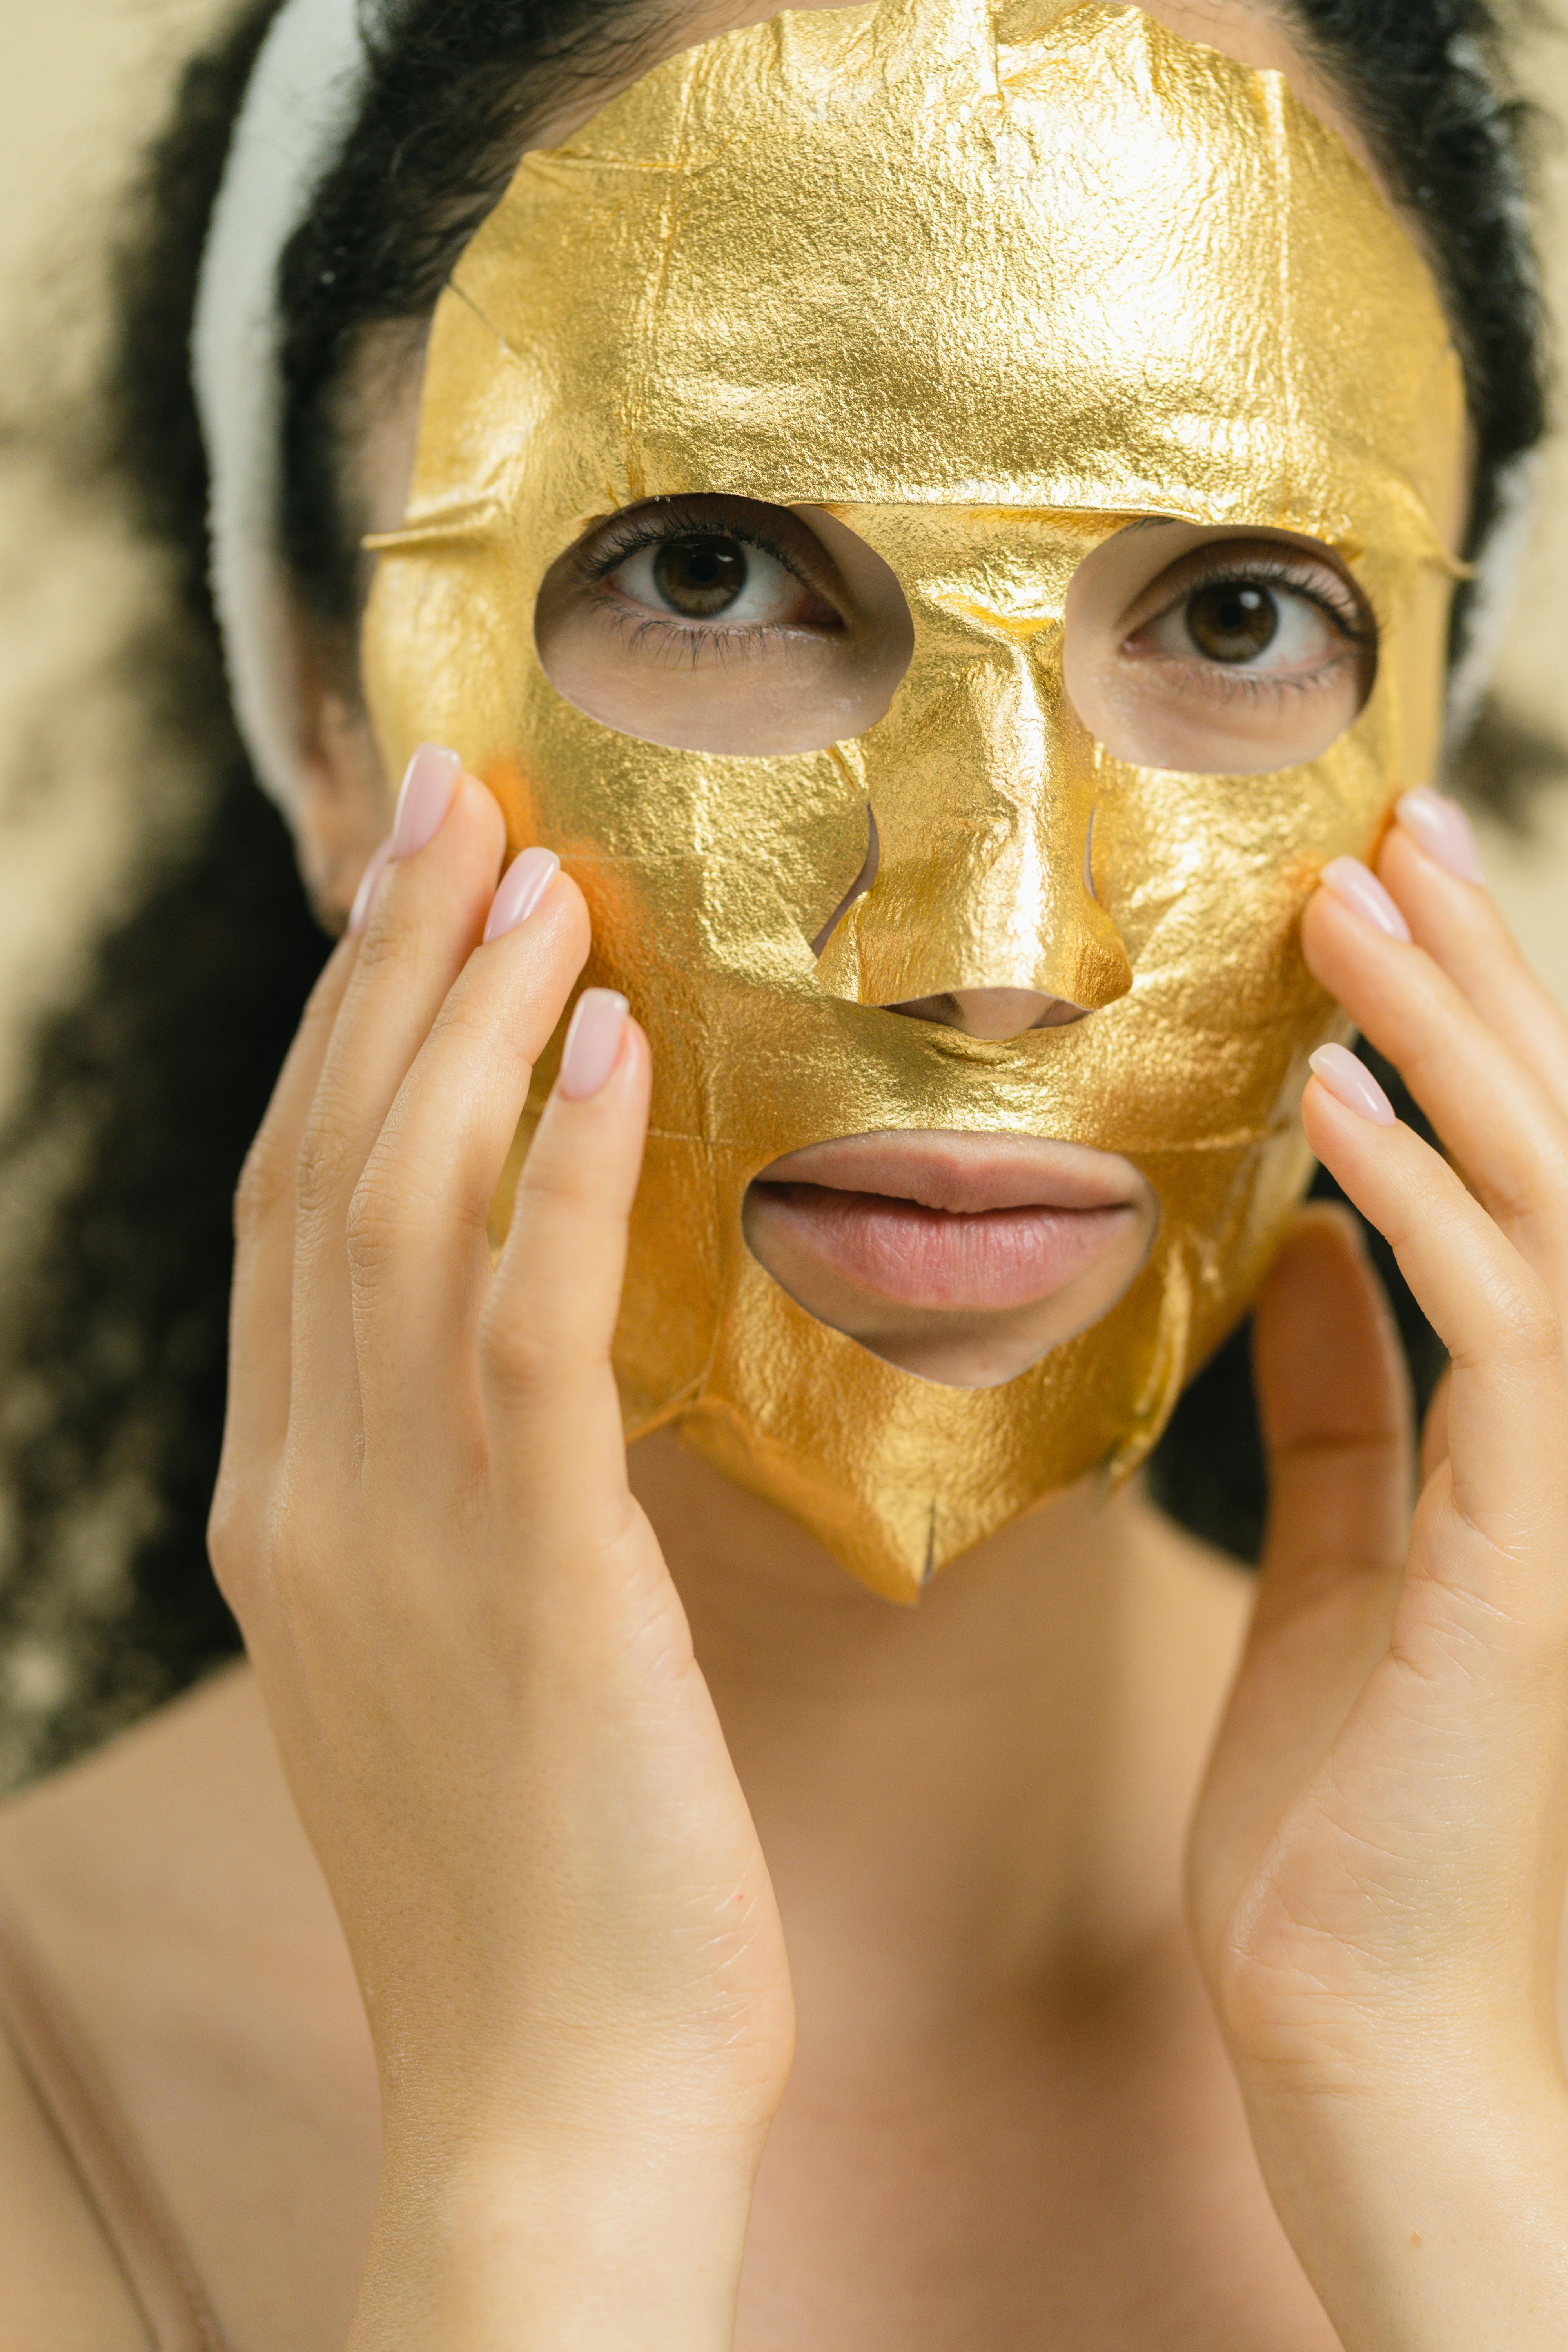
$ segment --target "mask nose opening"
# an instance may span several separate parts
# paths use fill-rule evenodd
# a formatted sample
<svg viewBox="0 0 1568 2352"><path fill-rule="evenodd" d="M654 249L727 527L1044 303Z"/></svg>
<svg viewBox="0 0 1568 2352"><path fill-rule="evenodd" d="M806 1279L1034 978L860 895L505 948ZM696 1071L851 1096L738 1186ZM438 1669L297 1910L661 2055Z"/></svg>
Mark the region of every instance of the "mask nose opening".
<svg viewBox="0 0 1568 2352"><path fill-rule="evenodd" d="M880 864L880 840L874 810L868 804L868 844L865 861L855 880L828 919L812 942L813 957L820 959L833 933L852 905L869 890L876 878Z"/></svg>
<svg viewBox="0 0 1568 2352"><path fill-rule="evenodd" d="M1036 990L984 986L946 991L900 1001L890 1001L880 1008L905 1017L942 1026L989 1042L1006 1042L1031 1031L1068 1026L1084 1018L1089 1008ZM852 906L870 890L880 866L881 844L874 809L868 803L868 853L858 875L811 945L819 961L831 937ZM1090 809L1084 841L1082 876L1086 897L1098 905L1092 873L1094 811Z"/></svg>
<svg viewBox="0 0 1568 2352"><path fill-rule="evenodd" d="M939 1024L987 1042L1005 1043L1033 1030L1064 1027L1083 1019L1089 1009L1037 992L1001 987L955 990L927 997L891 1003L882 1008L904 1017Z"/></svg>

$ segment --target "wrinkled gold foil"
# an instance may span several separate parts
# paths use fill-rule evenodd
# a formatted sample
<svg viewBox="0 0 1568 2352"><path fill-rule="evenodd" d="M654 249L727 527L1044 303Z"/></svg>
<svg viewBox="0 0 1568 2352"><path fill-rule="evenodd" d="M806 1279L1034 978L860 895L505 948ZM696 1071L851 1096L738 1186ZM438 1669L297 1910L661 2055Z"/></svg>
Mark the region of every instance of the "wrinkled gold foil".
<svg viewBox="0 0 1568 2352"><path fill-rule="evenodd" d="M426 737L452 743L501 798L513 844L548 842L585 889L595 924L590 982L624 988L653 1041L657 1091L616 1356L629 1436L674 1421L710 1460L802 1521L877 1591L910 1600L931 1572L1097 1465L1124 1472L1153 1444L1184 1381L1245 1311L1307 1176L1297 1110L1306 1056L1337 1024L1300 958L1298 917L1322 862L1374 847L1394 794L1433 772L1464 419L1460 371L1426 264L1356 163L1281 82L1175 37L1137 10L1045 0L885 0L734 33L653 69L560 152L531 154L465 256L435 317L408 526L384 541L365 632L369 694L391 771ZM1151 1180L1163 1213L1149 1261L1111 1313L1004 1387L957 1391L901 1372L805 1314L749 1255L740 1217L747 1182L776 1156L819 1139L889 1128L1023 1131L1127 1154ZM723 757L638 742L583 716L542 676L531 627L542 576L591 520L634 500L697 491L828 507L886 557L914 614L913 662L886 716L858 739L807 756ZM1087 738L1062 687L1064 599L1078 562L1131 517L1310 533L1349 562L1383 629L1378 680L1357 723L1310 765L1243 779L1161 772L1118 763ZM992 1045L880 1009L893 1001L982 985L1036 988L1096 1009L1079 1024ZM880 870L816 959L812 946L865 860L870 808L880 836Z"/></svg>

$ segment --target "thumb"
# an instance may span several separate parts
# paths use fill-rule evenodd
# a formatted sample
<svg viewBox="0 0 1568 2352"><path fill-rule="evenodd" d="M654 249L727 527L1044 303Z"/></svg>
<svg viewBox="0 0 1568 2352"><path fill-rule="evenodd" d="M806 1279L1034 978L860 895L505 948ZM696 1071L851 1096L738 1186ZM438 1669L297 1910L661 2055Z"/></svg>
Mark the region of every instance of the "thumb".
<svg viewBox="0 0 1568 2352"><path fill-rule="evenodd" d="M1254 1371L1268 1476L1269 1507L1258 1601L1211 1769L1210 1786L1237 1832L1246 1814L1253 1832L1237 1842L1255 1850L1331 1744L1367 1677L1385 1652L1402 1580L1411 1503L1412 1418L1406 1370L1391 1310L1348 1211L1316 1202L1302 1212L1265 1284L1255 1316Z"/></svg>

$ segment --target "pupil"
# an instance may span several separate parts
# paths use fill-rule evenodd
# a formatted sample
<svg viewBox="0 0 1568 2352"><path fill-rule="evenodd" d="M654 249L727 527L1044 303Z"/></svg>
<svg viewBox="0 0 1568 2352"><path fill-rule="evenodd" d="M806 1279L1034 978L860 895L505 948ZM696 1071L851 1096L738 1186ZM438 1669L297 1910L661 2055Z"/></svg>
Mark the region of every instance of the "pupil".
<svg viewBox="0 0 1568 2352"><path fill-rule="evenodd" d="M659 593L673 609L687 617L707 617L723 611L736 601L745 585L748 569L743 547L734 539L714 533L662 541L653 557L653 577Z"/></svg>
<svg viewBox="0 0 1568 2352"><path fill-rule="evenodd" d="M1196 591L1189 600L1186 617L1189 635L1195 646L1209 658L1228 664L1247 663L1267 649L1279 631L1279 611L1275 596L1263 587L1234 583L1217 583Z"/></svg>

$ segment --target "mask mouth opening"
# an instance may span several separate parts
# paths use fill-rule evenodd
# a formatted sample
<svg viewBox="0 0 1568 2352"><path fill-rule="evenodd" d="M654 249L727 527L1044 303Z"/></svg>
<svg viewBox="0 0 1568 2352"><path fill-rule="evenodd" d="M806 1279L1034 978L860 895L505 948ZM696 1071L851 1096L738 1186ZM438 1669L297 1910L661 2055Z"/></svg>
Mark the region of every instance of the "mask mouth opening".
<svg viewBox="0 0 1568 2352"><path fill-rule="evenodd" d="M750 1254L799 1307L891 1365L934 1384L959 1389L1002 1387L1111 1311L1144 1266L1159 1225L1158 1202L1144 1177L1116 1155L1034 1137L933 1130L846 1137L790 1153L760 1172L744 1195L742 1227Z"/></svg>

